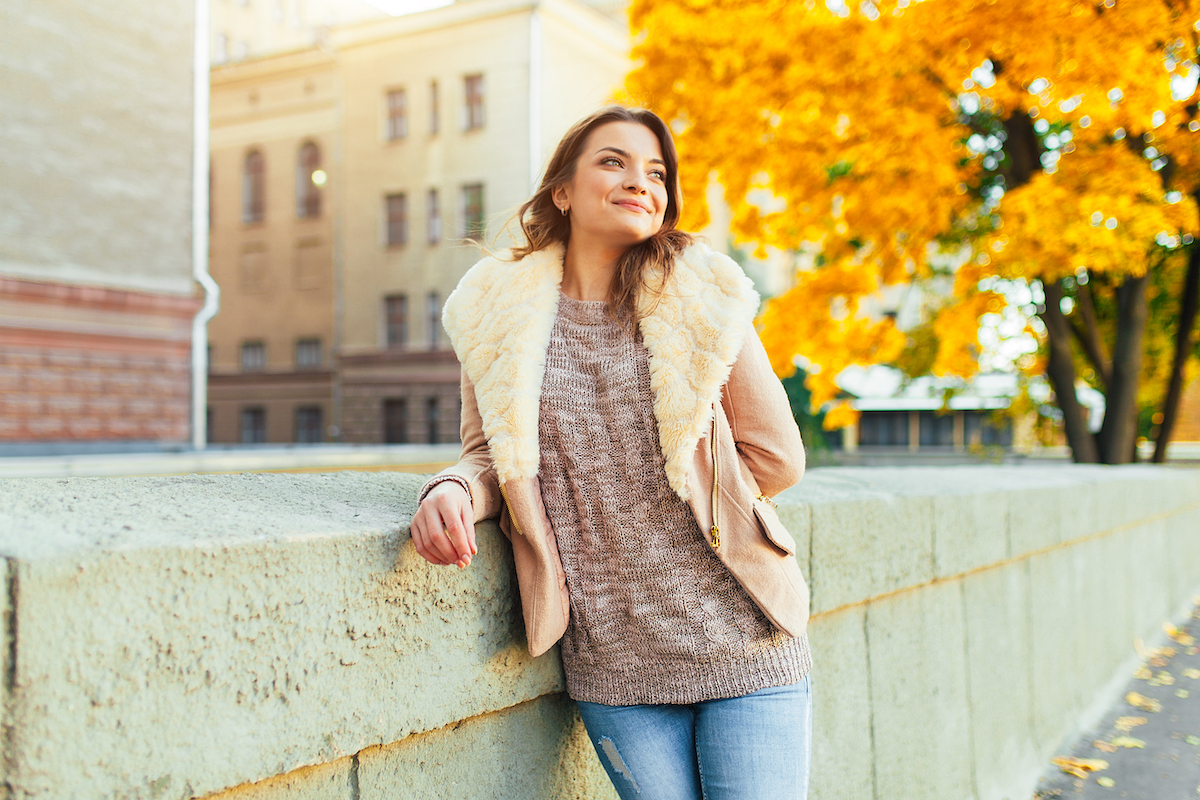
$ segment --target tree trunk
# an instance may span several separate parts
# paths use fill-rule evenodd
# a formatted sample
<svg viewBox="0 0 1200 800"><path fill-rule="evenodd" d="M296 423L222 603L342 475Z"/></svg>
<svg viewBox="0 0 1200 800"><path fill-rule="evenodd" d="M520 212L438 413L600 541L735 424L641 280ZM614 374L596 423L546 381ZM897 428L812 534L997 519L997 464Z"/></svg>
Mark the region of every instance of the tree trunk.
<svg viewBox="0 0 1200 800"><path fill-rule="evenodd" d="M1071 351L1071 335L1070 328L1060 306L1063 295L1062 286L1057 282L1043 281L1043 292L1045 296L1045 309L1040 315L1047 328L1050 349L1047 373L1055 393L1058 405L1064 416L1064 424L1067 440L1072 452L1073 460L1079 463L1096 463L1100 460L1096 440L1088 428L1082 407L1075 393L1075 371Z"/></svg>
<svg viewBox="0 0 1200 800"><path fill-rule="evenodd" d="M1183 389L1184 367L1192 348L1191 337L1200 300L1200 244L1193 245L1188 257L1188 263L1176 336L1174 356L1168 390L1161 411L1163 417L1159 427L1152 459L1154 463L1165 463L1166 451L1177 416L1179 404Z"/></svg>
<svg viewBox="0 0 1200 800"><path fill-rule="evenodd" d="M1137 391L1142 365L1143 343L1148 310L1146 291L1150 276L1146 274L1140 277L1127 277L1116 290L1117 306L1116 338L1112 358L1112 379L1106 394L1106 410L1101 430L1096 438L1101 462L1108 464L1129 463L1137 439Z"/></svg>

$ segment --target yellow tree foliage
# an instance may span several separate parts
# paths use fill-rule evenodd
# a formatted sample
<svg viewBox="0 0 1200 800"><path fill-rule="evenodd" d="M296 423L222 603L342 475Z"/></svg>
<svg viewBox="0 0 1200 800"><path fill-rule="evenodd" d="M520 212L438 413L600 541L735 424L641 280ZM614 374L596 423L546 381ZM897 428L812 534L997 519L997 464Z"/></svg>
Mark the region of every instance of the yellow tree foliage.
<svg viewBox="0 0 1200 800"><path fill-rule="evenodd" d="M904 337L888 319L873 322L861 316L861 300L882 286L922 280L937 272L935 254L951 238L972 243L975 256L956 276L954 297L931 324L939 342L933 372L969 376L976 370L979 316L1002 305L1001 296L979 289L980 280L1000 277L1055 281L1084 267L1114 277L1143 274L1163 259L1154 242L1162 232L1181 234L1195 226L1197 211L1188 195L1200 187L1200 125L1194 120L1196 96L1173 97L1172 86L1195 76L1200 3L1191 0L884 0L632 0L631 19L640 66L627 79L628 96L657 110L672 124L680 151L686 228L705 225L704 188L715 173L733 210L733 233L739 240L793 250L808 241L820 247L819 267L799 274L795 289L769 302L760 322L765 345L779 374L792 372L796 356L815 366L808 382L814 408L836 397L836 373L849 364L888 363L904 348ZM1184 194L1168 200L1159 155L1171 157L1171 184ZM1047 146L1046 130L1063 132L1055 147ZM987 191L1002 179L1003 198ZM853 421L843 408L834 419Z"/></svg>

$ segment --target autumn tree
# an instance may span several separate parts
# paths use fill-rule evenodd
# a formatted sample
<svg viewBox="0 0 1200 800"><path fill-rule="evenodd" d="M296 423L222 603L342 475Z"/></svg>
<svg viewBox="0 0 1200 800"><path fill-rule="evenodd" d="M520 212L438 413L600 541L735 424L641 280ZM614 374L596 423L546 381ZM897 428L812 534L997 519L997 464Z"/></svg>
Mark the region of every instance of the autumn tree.
<svg viewBox="0 0 1200 800"><path fill-rule="evenodd" d="M780 375L792 372L797 355L816 367L806 379L815 407L837 399L836 375L851 364L895 363L911 341L888 317L871 319L861 309L884 286L952 279L954 290L923 328L937 343L932 372L970 377L977 369L979 319L1009 302L999 283L1026 282L1040 293L1034 311L1048 357L1044 362L1076 461L1120 463L1133 457L1148 312L1147 288L1168 272L1181 280L1158 444L1164 447L1176 412L1186 361L1192 353L1200 254L1189 245L1197 224L1196 196L1200 189L1200 150L1195 93L1199 9L1186 0L1045 0L1036 4L1017 0L869 0L850 6L832 0L633 0L631 20L642 65L628 77L629 94L663 113L677 134L689 227L705 223L704 187L715 174L733 210L733 233L741 240L793 250L807 241L820 248L815 268L799 273L794 289L769 303L761 320L763 340ZM1103 427L1093 436L1076 396L1079 359L1108 402ZM855 418L848 406L834 404L825 424L839 426ZM966 253L966 262L947 268L945 252Z"/></svg>

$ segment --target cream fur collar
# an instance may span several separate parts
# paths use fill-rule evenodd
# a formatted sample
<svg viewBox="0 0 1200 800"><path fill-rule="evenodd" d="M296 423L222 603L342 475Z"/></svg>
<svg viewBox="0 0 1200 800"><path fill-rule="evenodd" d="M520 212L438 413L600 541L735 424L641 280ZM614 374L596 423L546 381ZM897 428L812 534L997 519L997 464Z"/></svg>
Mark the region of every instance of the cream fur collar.
<svg viewBox="0 0 1200 800"><path fill-rule="evenodd" d="M444 327L469 379L473 382L491 456L501 483L536 476L539 466L538 418L546 355L557 309L562 273L563 246L554 245L514 262L487 257L471 267L447 301L443 314ZM668 483L684 499L688 499L687 480L695 447L710 425L714 407L758 308L758 295L737 263L699 242L688 247L676 260L666 291L641 319L640 328L648 354L653 404Z"/></svg>

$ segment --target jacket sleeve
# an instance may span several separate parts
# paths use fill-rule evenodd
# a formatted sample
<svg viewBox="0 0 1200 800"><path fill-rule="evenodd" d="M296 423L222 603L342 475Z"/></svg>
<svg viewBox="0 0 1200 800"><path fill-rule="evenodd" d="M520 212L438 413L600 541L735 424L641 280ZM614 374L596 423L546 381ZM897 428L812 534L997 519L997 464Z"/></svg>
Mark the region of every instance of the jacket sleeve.
<svg viewBox="0 0 1200 800"><path fill-rule="evenodd" d="M722 393L722 402L740 456L764 494L772 497L800 481L805 467L805 453L799 430L792 415L790 403L780 381L771 369L770 362L756 331L750 328Z"/></svg>
<svg viewBox="0 0 1200 800"><path fill-rule="evenodd" d="M462 410L460 431L462 443L460 459L456 464L441 471L435 478L444 475L454 475L466 480L470 488L475 522L499 516L502 501L498 481L484 432L473 384L466 375L464 370L461 379Z"/></svg>

